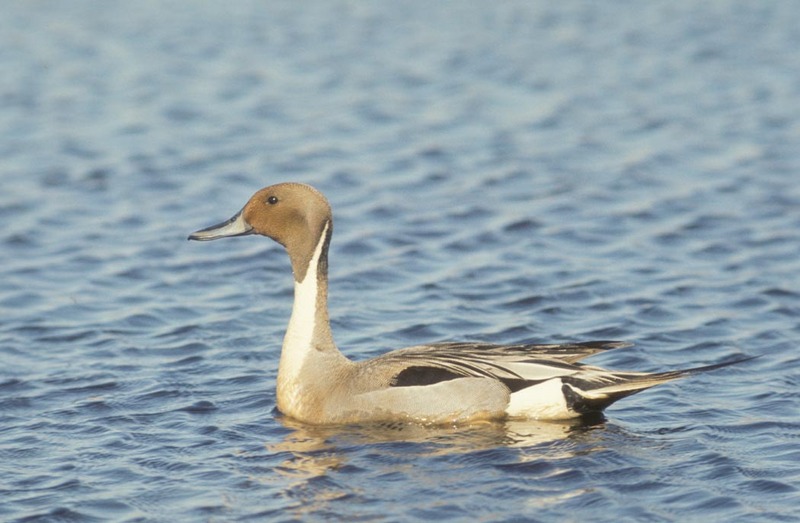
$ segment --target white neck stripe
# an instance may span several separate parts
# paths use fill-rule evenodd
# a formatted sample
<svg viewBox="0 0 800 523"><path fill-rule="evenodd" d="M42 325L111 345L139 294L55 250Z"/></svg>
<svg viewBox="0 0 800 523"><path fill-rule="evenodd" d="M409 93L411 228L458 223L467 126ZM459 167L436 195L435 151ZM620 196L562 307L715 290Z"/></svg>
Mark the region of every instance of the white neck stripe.
<svg viewBox="0 0 800 523"><path fill-rule="evenodd" d="M284 340L279 372L285 378L291 379L298 376L309 351L313 348L313 338L316 327L316 317L318 302L318 268L319 260L326 237L329 225L326 223L309 264L303 281L294 283L294 303L289 323Z"/></svg>

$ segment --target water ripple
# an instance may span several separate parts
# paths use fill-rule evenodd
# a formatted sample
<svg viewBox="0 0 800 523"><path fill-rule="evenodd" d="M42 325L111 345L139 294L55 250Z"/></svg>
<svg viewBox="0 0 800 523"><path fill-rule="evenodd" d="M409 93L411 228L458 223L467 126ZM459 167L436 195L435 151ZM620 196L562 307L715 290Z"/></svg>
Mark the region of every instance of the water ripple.
<svg viewBox="0 0 800 523"><path fill-rule="evenodd" d="M443 519L553 521L577 519L793 521L796 517L800 428L797 408L800 257L796 62L796 5L651 1L629 16L629 6L514 2L488 6L420 2L272 4L244 0L165 10L148 1L133 9L94 1L7 4L0 20L0 145L3 186L0 203L0 519L11 521L204 520L366 520ZM650 371L704 364L748 354L760 359L656 388L621 402L600 419L581 424L511 422L462 427L311 427L288 420L275 411L275 374L294 287L283 250L249 238L198 245L184 241L188 232L231 216L255 188L288 178L313 183L329 195L337 217L331 256L331 315L338 344L356 359L414 343L452 339L509 342L621 338L637 345L591 359L599 365Z"/></svg>

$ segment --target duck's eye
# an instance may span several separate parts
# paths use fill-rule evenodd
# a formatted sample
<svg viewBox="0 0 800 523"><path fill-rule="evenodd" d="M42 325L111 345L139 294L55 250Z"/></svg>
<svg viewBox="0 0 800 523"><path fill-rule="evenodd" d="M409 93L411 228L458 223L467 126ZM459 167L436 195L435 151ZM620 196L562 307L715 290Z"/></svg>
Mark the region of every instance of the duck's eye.
<svg viewBox="0 0 800 523"><path fill-rule="evenodd" d="M276 196L269 196L267 199L267 203L269 203L271 205L277 204L279 200L278 199Z"/></svg>

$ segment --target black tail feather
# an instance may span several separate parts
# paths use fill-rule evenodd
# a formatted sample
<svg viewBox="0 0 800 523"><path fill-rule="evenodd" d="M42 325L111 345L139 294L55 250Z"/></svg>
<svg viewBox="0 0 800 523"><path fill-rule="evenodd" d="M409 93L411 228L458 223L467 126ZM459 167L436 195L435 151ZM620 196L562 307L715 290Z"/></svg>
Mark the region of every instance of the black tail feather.
<svg viewBox="0 0 800 523"><path fill-rule="evenodd" d="M686 369L649 374L632 374L627 376L623 373L620 374L620 382L614 385L592 389L582 390L577 383L572 383L565 379L562 388L568 407L575 412L583 415L600 412L615 402L626 397L648 389L656 385L680 378L695 374L714 370L745 362L760 357L758 356L748 356L725 362Z"/></svg>

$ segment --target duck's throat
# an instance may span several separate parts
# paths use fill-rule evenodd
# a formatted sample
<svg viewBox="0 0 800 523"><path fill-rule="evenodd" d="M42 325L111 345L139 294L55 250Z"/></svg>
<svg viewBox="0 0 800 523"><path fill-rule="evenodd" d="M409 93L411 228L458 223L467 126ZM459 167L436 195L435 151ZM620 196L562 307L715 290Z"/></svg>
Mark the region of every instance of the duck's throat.
<svg viewBox="0 0 800 523"><path fill-rule="evenodd" d="M326 223L318 241L302 281L295 281L293 309L284 340L279 369L279 381L294 381L300 374L304 365L317 353L336 350L330 327L327 305L327 252L330 239L330 224Z"/></svg>

